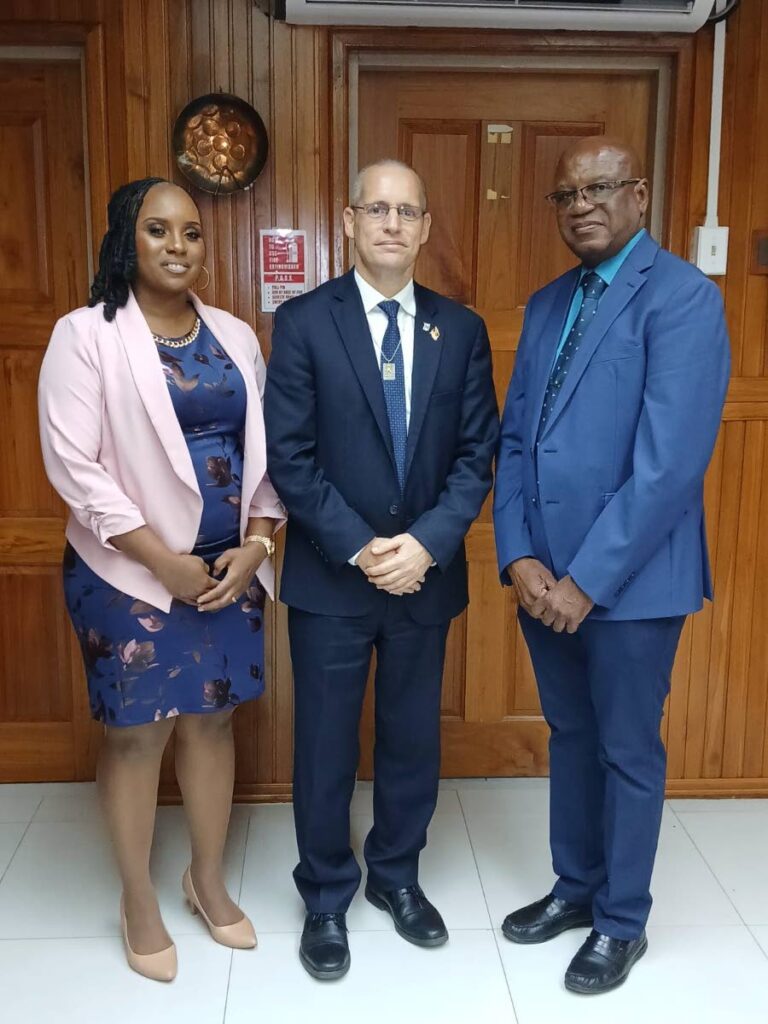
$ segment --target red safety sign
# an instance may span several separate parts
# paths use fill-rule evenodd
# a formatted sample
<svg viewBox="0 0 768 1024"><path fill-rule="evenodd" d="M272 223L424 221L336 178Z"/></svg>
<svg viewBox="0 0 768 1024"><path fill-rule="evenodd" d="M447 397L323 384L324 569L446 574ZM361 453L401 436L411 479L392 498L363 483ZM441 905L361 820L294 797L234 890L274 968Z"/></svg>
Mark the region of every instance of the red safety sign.
<svg viewBox="0 0 768 1024"><path fill-rule="evenodd" d="M292 229L261 229L260 234L261 278L261 308L263 312L273 312L283 301L306 292L306 232Z"/></svg>

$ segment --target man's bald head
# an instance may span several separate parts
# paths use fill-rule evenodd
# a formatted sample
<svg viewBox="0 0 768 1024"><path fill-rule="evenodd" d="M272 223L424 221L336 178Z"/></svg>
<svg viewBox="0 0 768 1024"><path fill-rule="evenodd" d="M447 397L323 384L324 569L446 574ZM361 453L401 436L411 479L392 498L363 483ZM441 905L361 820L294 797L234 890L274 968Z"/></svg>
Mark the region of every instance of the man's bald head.
<svg viewBox="0 0 768 1024"><path fill-rule="evenodd" d="M594 266L619 252L644 224L648 200L648 184L643 175L642 163L635 149L622 139L602 136L583 137L567 147L559 159L555 173L554 193L567 193L600 183L630 182L589 197L580 192L569 202L559 203L556 208L560 233L566 244L587 266Z"/></svg>
<svg viewBox="0 0 768 1024"><path fill-rule="evenodd" d="M579 139L566 148L559 159L555 174L555 188L559 188L558 181L571 165L587 163L591 165L611 162L612 166L621 167L623 176L643 178L644 174L641 160L636 150L628 143L618 137L600 136L588 136Z"/></svg>

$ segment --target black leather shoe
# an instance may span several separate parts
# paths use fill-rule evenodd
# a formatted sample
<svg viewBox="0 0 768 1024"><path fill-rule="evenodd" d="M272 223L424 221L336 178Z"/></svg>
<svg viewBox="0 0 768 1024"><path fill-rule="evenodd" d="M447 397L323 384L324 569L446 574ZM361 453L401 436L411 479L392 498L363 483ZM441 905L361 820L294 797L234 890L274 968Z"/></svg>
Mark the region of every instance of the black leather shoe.
<svg viewBox="0 0 768 1024"><path fill-rule="evenodd" d="M572 903L551 894L546 897L508 915L502 925L502 931L505 937L511 941L522 944L533 944L546 941L569 929L583 927L591 927L593 922L591 907Z"/></svg>
<svg viewBox="0 0 768 1024"><path fill-rule="evenodd" d="M448 938L448 933L441 916L434 906L428 901L420 887L416 885L380 893L367 884L365 891L365 896L371 904L379 909L389 912L393 919L396 930L401 937L414 944L424 947L432 947L444 944Z"/></svg>
<svg viewBox="0 0 768 1024"><path fill-rule="evenodd" d="M350 966L350 956L347 937L347 931L344 913L307 913L300 945L300 959L307 972L315 978L321 980L334 980L346 974Z"/></svg>
<svg viewBox="0 0 768 1024"><path fill-rule="evenodd" d="M646 952L648 945L645 933L633 940L622 940L613 938L593 930L571 962L565 976L565 986L570 991L583 994L599 994L618 987L626 980L632 967Z"/></svg>

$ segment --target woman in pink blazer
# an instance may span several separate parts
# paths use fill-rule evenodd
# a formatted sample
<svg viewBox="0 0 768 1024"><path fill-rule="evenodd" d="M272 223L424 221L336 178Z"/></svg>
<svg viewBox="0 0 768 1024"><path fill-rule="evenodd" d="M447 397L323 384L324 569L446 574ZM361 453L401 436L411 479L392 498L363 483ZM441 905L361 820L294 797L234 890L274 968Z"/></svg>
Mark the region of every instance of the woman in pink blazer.
<svg viewBox="0 0 768 1024"><path fill-rule="evenodd" d="M121 917L127 960L136 971L156 980L171 980L176 974L176 950L164 926L148 870L161 756L172 731L176 736L176 770L191 834L192 860L181 881L191 909L200 913L215 940L238 949L257 945L252 924L227 894L221 868L234 780L232 716L235 706L260 694L264 688L262 614L265 593L273 594L272 533L284 522L284 511L267 477L262 399L266 367L251 328L222 310L207 307L189 290L204 267L205 249L198 208L183 188L153 177L122 186L113 196L89 306L72 312L57 322L42 366L39 388L41 442L48 478L70 508L64 566L66 603L82 648L93 716L106 725L97 778L122 880Z"/></svg>

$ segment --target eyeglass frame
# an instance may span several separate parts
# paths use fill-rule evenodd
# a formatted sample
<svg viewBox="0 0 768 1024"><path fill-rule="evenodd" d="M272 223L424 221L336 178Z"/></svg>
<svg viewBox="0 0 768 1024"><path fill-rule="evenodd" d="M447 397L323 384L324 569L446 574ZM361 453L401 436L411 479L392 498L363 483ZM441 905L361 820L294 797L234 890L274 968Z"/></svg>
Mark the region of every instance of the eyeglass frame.
<svg viewBox="0 0 768 1024"><path fill-rule="evenodd" d="M370 203L360 205L350 204L350 209L364 211L373 221L385 221L392 209L396 209L399 220L409 223L415 223L426 215L428 209L423 209L406 203L394 205L381 201L374 201ZM381 206L386 207L386 212L380 217L375 217L368 212L368 208L373 206ZM414 210L417 214L411 221L401 213L402 209Z"/></svg>
<svg viewBox="0 0 768 1024"><path fill-rule="evenodd" d="M605 205L618 190L628 184L638 184L646 180L644 177L619 180L603 180L595 182L577 189L559 190L549 193L544 198L557 210L566 210L571 208L576 201L576 197L580 195L584 202L590 205ZM611 186L611 191L605 200L598 200L590 199L584 194L586 189L592 188L599 185ZM572 197L568 203L559 204L554 198L559 195Z"/></svg>

